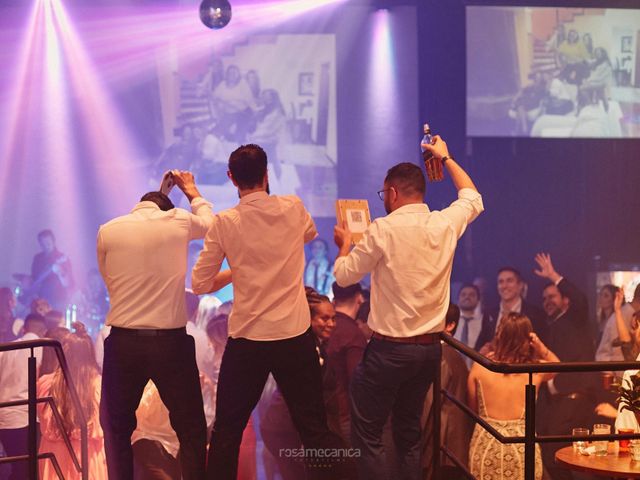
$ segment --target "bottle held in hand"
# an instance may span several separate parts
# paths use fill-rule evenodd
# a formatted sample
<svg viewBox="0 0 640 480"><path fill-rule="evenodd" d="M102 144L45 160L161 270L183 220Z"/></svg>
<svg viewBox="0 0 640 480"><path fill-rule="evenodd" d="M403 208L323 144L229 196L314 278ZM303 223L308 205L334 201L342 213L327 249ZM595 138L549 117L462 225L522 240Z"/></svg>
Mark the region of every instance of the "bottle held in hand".
<svg viewBox="0 0 640 480"><path fill-rule="evenodd" d="M440 181L444 179L442 164L441 160L434 157L432 153L421 146L422 154L426 169L428 181ZM420 144L432 144L432 136L429 124L425 123L423 127L424 131L424 135Z"/></svg>

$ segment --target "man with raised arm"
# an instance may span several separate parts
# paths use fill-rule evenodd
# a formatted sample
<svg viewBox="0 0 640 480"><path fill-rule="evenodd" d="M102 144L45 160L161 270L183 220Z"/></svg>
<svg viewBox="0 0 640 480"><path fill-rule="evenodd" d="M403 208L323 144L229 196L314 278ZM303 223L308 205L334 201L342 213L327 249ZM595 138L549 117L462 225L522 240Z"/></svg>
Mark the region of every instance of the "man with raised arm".
<svg viewBox="0 0 640 480"><path fill-rule="evenodd" d="M174 181L190 202L191 212L175 207L166 195L158 191L145 194L129 214L116 218L100 227L97 240L98 265L108 290L111 302L106 324L112 328L104 343L104 358L100 412L100 422L104 432L106 460L109 480L133 480L133 456L131 436L137 426L135 413L148 380L152 380L169 412L172 425L179 439L182 476L185 480L201 480L205 473L206 449L206 425L193 337L186 333L187 315L185 305L185 279L189 241L204 237L213 220L212 206L199 194L192 173L173 170Z"/></svg>
<svg viewBox="0 0 640 480"><path fill-rule="evenodd" d="M583 292L556 271L549 254L539 253L534 257L539 269L534 273L548 281L543 291L543 308L547 316L547 337L545 342L549 349L557 355L562 362L594 361L594 344L589 323L588 302ZM594 423L593 412L595 405L595 400L592 395L596 377L593 373L561 373L541 387L537 401L536 416L538 433L545 435L567 434L576 426L590 425ZM568 444L554 443L543 443L541 447L544 466L553 480L569 479L573 478L572 473L557 465L554 458L555 451Z"/></svg>
<svg viewBox="0 0 640 480"><path fill-rule="evenodd" d="M420 421L426 393L440 367L441 350L439 336L445 325L445 317L450 301L450 277L456 245L466 228L483 210L482 199L471 179L449 154L446 143L436 135L433 143L422 145L443 163L458 193L458 199L443 211L431 211L424 201L425 179L420 167L410 163L401 163L388 170L381 192L388 215L374 221L364 234L363 238L351 251L351 233L341 226L336 226L334 235L339 251L334 268L337 284L344 286L358 282L367 273L371 272L371 310L368 323L374 332L362 362L356 369L351 386L352 443L361 453L357 459L360 476L369 480L387 478L382 437L383 427L390 415L401 477L407 479L419 479L421 474L420 451Z"/></svg>

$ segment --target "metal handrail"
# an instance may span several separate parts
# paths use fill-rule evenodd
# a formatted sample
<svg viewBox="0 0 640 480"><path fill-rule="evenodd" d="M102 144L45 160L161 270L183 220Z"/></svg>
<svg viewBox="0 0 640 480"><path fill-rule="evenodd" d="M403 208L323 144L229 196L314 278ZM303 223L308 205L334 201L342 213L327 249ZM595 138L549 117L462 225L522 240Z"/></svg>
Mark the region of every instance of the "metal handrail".
<svg viewBox="0 0 640 480"><path fill-rule="evenodd" d="M572 373L606 371L633 370L640 370L640 361L616 361L525 363L513 364L495 361L477 352L472 348L443 332L441 336L442 340L458 351L492 372L508 374L513 373L525 373L529 375L529 384L525 386L525 436L505 436L501 434L475 412L440 386L440 372L438 368L434 384L434 392L439 392L485 429L501 443L525 443L525 459L524 468L525 480L533 480L535 476L535 444L571 441L596 440L640 439L640 433L577 436L569 435L537 435L535 431L535 410L536 388L532 380L533 373L549 372L554 373ZM433 407L436 413L434 417L434 452L441 452L447 457L451 459L455 465L461 469L467 478L474 479L473 475L469 471L453 453L440 443L440 395L434 395ZM440 479L439 462L440 454L434 454L434 478Z"/></svg>
<svg viewBox="0 0 640 480"><path fill-rule="evenodd" d="M61 418L52 399L50 404L60 428L64 432L63 437L76 468L81 474L82 480L88 480L88 432L87 421L64 355L60 342L56 340L43 338L35 340L26 340L0 344L0 352L30 349L30 356L28 360L29 375L28 382L28 400L19 402L18 404L27 404L29 421L28 426L28 456L22 456L5 458L4 463L12 461L22 461L26 459L29 463L29 480L38 480L39 476L38 467L38 458L51 458L55 469L61 479L63 478L56 460L52 454L46 454L38 455L37 446L37 419L36 406L39 401L46 401L51 397L46 397L42 399L37 398L36 386L37 380L36 363L34 348L53 348L55 352L80 423L81 464L77 463L77 458L66 433L62 427ZM11 406L17 402L6 402L10 404L1 406Z"/></svg>

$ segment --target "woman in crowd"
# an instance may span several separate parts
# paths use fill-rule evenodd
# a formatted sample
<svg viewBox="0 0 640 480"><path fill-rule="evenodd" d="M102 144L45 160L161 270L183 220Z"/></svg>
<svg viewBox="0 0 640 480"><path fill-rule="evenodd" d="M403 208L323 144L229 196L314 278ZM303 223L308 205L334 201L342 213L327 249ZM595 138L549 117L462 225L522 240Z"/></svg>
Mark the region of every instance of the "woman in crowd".
<svg viewBox="0 0 640 480"><path fill-rule="evenodd" d="M624 302L624 295L621 289L612 284L607 284L601 288L598 298L598 311L597 318L598 324L601 330L601 337L595 357L596 361L620 361L624 359L624 354L621 343L631 342L631 338L628 332L630 327L633 313L633 308ZM624 325L622 332L617 320L619 314ZM615 307L616 298L620 303L617 308ZM635 359L636 354L630 359Z"/></svg>
<svg viewBox="0 0 640 480"><path fill-rule="evenodd" d="M508 436L524 436L525 420L525 387L528 383L528 374L503 374L491 372L478 364L474 364L468 378L468 400L470 407L502 434ZM497 362L512 363L553 362L559 361L557 356L547 348L533 331L530 319L519 313L511 312L502 318L498 325L495 339L488 357ZM471 473L479 479L499 480L504 478L523 479L524 465L524 446L520 444L502 444L483 428L476 424L470 445L469 460ZM552 373L533 373L533 382L536 387L556 375ZM543 470L539 446L536 444L536 480L541 479ZM508 471L514 475L507 478Z"/></svg>
<svg viewBox="0 0 640 480"><path fill-rule="evenodd" d="M624 294L622 289L618 289L614 301L614 313L619 342L622 352L624 361L640 361L640 311L634 312L631 317L630 327L623 313L624 301ZM621 411L620 407L617 408L609 403L604 402L599 404L596 408L596 413L602 416L616 419L616 429L625 428L632 428L637 431L640 429L636 418L633 412L627 410ZM627 386L631 385L631 376L637 374L639 370L628 370L623 373L622 385Z"/></svg>
<svg viewBox="0 0 640 480"><path fill-rule="evenodd" d="M62 345L72 379L80 401L87 422L88 434L88 457L89 479L94 480L107 479L106 462L104 448L103 434L99 421L99 410L101 379L95 357L93 344L83 324L74 323L75 332L67 334L62 340ZM42 403L37 406L41 432L40 453L54 453L65 479L80 479L81 475L77 471L63 439L62 428L70 438L76 455L80 456L80 419L71 398L62 370L58 367L53 373L41 377L38 382L38 397L52 396L62 419L62 426L57 423L50 406ZM58 479L50 461L40 461L41 476L42 480Z"/></svg>
<svg viewBox="0 0 640 480"><path fill-rule="evenodd" d="M39 371L39 375L42 376L54 373L58 366L58 361L56 351L52 348L44 348L43 353L42 360ZM69 329L61 326L58 326L48 329L44 337L57 340L62 344L64 338L71 333Z"/></svg>

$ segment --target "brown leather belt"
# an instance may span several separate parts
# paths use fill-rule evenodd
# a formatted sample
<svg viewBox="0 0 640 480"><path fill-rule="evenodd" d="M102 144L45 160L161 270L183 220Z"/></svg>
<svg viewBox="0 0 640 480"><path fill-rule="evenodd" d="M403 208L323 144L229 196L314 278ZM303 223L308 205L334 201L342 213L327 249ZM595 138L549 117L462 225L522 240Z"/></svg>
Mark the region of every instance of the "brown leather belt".
<svg viewBox="0 0 640 480"><path fill-rule="evenodd" d="M440 341L440 333L431 333L408 337L397 337L387 336L373 331L372 337L381 340L398 343L413 344L432 344L436 343Z"/></svg>

